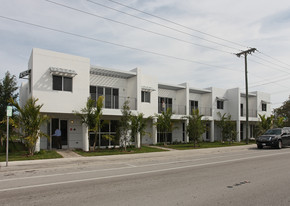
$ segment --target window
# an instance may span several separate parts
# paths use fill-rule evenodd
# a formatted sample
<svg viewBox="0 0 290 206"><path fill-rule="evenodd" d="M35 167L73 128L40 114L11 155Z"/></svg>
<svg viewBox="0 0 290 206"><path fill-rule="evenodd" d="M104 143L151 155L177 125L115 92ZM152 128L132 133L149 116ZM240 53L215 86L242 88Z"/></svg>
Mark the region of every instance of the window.
<svg viewBox="0 0 290 206"><path fill-rule="evenodd" d="M160 97L158 99L158 110L160 114L163 110L165 112L169 107L172 111L172 98L168 98Z"/></svg>
<svg viewBox="0 0 290 206"><path fill-rule="evenodd" d="M192 110L195 109L195 110L198 109L198 101L196 101L192 100L191 102L190 100L190 112L189 110L190 114L192 114Z"/></svg>
<svg viewBox="0 0 290 206"><path fill-rule="evenodd" d="M142 91L141 94L141 102L146 102L150 103L150 92Z"/></svg>
<svg viewBox="0 0 290 206"><path fill-rule="evenodd" d="M241 116L244 116L244 113L243 104L240 104L240 110Z"/></svg>
<svg viewBox="0 0 290 206"><path fill-rule="evenodd" d="M97 100L100 96L104 96L105 98L104 104L104 108L114 109L118 109L119 107L119 89L111 88L107 87L104 87L90 86L90 96L94 101L98 101Z"/></svg>
<svg viewBox="0 0 290 206"><path fill-rule="evenodd" d="M72 91L72 78L70 77L57 76L53 75L53 90L62 91Z"/></svg>
<svg viewBox="0 0 290 206"><path fill-rule="evenodd" d="M262 111L267 111L267 104L266 103L262 103Z"/></svg>
<svg viewBox="0 0 290 206"><path fill-rule="evenodd" d="M217 101L217 109L224 109L224 101L218 100Z"/></svg>

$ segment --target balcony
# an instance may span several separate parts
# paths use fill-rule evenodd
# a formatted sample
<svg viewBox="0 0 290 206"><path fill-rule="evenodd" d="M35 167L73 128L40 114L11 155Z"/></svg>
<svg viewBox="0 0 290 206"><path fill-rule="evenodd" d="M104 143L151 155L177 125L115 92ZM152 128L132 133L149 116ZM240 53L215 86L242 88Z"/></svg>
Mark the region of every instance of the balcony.
<svg viewBox="0 0 290 206"><path fill-rule="evenodd" d="M162 111L166 111L169 107L171 109L173 114L182 115L186 115L186 106L184 105L177 105L167 104L163 105L163 106L162 108L162 103L159 103L158 106L158 113L162 113Z"/></svg>
<svg viewBox="0 0 290 206"><path fill-rule="evenodd" d="M199 110L199 114L205 116L212 116L212 108L210 107L198 107ZM190 108L189 110L189 114L192 114L192 109L193 109L195 108Z"/></svg>

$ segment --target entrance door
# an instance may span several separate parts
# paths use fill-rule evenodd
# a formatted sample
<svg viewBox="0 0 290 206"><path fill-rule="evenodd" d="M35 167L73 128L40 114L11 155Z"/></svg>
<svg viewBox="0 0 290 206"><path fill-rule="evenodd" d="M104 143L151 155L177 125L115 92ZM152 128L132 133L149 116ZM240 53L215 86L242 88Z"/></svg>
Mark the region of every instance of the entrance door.
<svg viewBox="0 0 290 206"><path fill-rule="evenodd" d="M62 136L61 139L62 139L61 143L62 141L62 146L67 146L67 120L60 120L60 128Z"/></svg>
<svg viewBox="0 0 290 206"><path fill-rule="evenodd" d="M58 127L61 131L61 140L62 146L67 146L67 133L68 135L67 128L68 130L67 124L67 120L60 120L57 118L52 118L51 122L52 126L51 127L52 129L51 134L55 134L55 131ZM52 136L52 148L57 148L57 140L55 136Z"/></svg>

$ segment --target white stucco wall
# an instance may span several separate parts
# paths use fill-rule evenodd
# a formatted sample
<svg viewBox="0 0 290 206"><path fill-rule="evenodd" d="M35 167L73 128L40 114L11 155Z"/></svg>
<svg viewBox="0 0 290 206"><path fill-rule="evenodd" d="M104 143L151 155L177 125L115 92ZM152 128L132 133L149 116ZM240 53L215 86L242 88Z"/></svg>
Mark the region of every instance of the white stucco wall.
<svg viewBox="0 0 290 206"><path fill-rule="evenodd" d="M46 50L38 49L33 49L31 58L32 64L32 93L33 97L39 99L38 104L44 104L41 110L43 112L70 113L74 110L80 110L85 104L89 95L89 89L90 61L88 58L80 57ZM52 76L49 70L50 67L58 67L58 68L74 70L77 74L73 79L73 87L72 92L64 91L56 91L52 89Z"/></svg>
<svg viewBox="0 0 290 206"><path fill-rule="evenodd" d="M140 112L144 113L145 117L152 116L158 113L158 84L157 80L153 77L148 75L145 75L141 73L140 75L140 79L141 89L142 90L143 87L147 88L151 88L154 90L150 92L150 103L146 102L139 102L140 106ZM141 93L141 91L140 91L137 92Z"/></svg>

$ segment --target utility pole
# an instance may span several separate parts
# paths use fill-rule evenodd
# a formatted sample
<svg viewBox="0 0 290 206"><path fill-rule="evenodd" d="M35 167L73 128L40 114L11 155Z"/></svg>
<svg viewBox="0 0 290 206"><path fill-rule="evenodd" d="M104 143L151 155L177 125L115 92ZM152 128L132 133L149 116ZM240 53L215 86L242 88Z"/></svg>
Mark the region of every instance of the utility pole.
<svg viewBox="0 0 290 206"><path fill-rule="evenodd" d="M245 58L245 77L246 93L246 144L250 143L249 142L249 134L248 136L249 127L248 116L249 118L248 105L248 77L247 72L248 74L247 69L247 55L255 52L256 50L256 48L252 48L247 50L236 54L238 56L236 57L241 57L243 54Z"/></svg>

